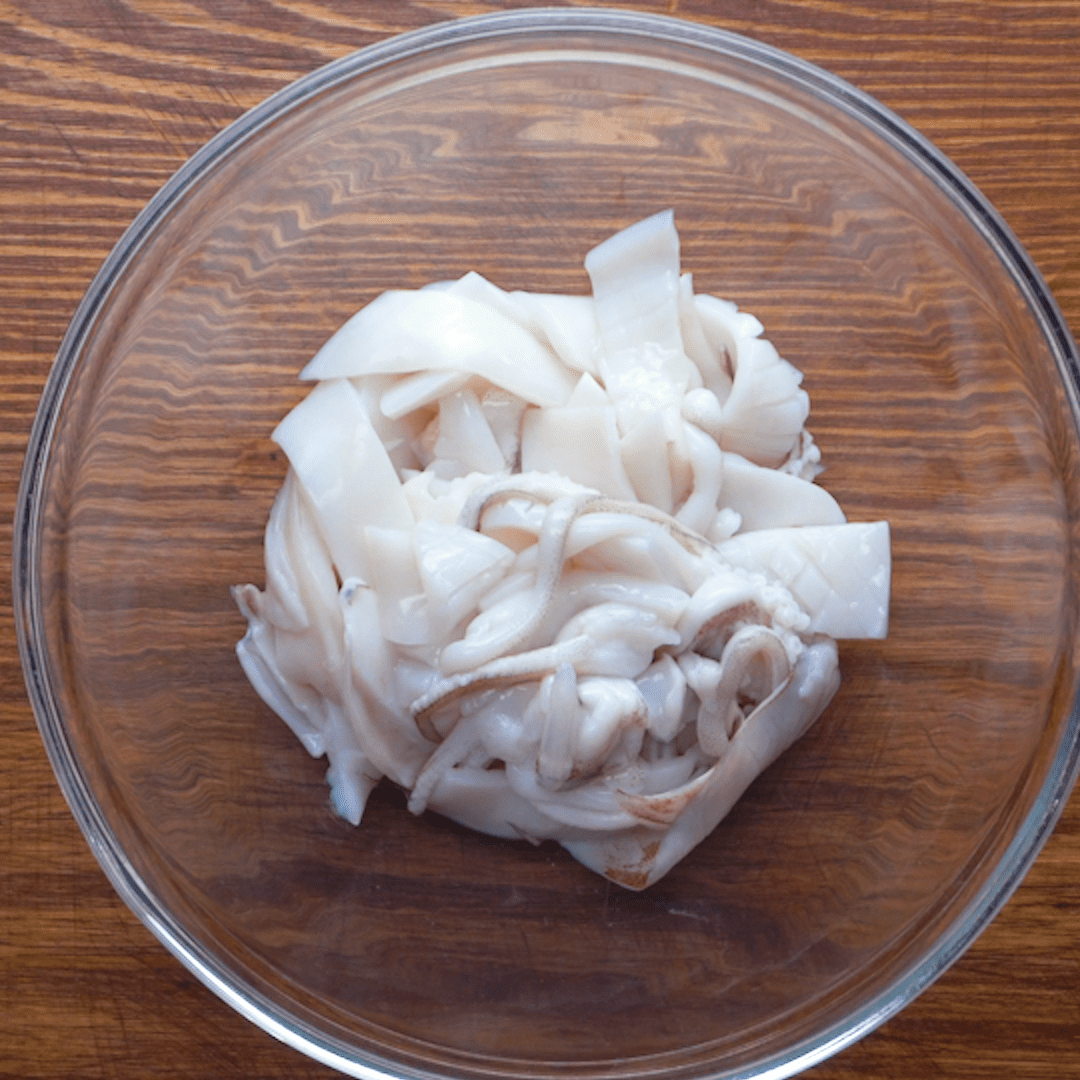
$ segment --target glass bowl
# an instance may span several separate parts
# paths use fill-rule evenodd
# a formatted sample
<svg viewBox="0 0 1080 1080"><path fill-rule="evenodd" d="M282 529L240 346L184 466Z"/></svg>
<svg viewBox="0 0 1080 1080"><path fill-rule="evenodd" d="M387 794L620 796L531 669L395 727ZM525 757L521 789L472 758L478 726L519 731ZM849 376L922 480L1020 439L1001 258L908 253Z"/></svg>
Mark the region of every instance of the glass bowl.
<svg viewBox="0 0 1080 1080"><path fill-rule="evenodd" d="M25 673L42 734L70 806L117 891L171 951L237 1010L292 1046L357 1077L787 1077L843 1047L898 1010L960 955L1011 894L1055 822L1077 773L1077 351L1038 272L991 207L936 149L880 105L824 71L736 35L668 19L615 12L538 10L439 25L363 51L313 73L241 118L184 166L132 225L93 283L61 347L31 438L17 520L16 595ZM763 320L767 336L804 372L828 487L853 520L890 520L895 561L888 640L842 645L843 688L818 724L759 779L715 833L655 887L633 895L590 873L556 847L490 840L431 815L414 819L395 788L379 787L358 830L331 813L323 769L254 695L233 654L245 626L228 593L233 583L262 580L263 525L286 467L268 433L306 391L296 376L323 340L377 292L478 271L506 289L587 292L583 253L618 228L672 206L696 289L731 298Z"/></svg>

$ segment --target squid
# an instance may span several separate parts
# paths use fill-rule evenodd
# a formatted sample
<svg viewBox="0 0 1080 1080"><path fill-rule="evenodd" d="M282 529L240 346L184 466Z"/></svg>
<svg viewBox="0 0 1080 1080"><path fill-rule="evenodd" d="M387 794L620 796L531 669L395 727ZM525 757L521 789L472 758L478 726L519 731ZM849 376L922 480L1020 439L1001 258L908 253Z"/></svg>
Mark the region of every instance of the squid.
<svg viewBox="0 0 1080 1080"><path fill-rule="evenodd" d="M840 683L838 640L887 636L891 569L888 522L848 522L838 502L817 481L822 456L806 426L810 402L799 371L764 338L761 322L729 301L697 292L682 267L673 213L665 210L602 241L584 257L592 295L560 296L504 290L475 273L415 290L392 290L371 301L330 338L301 373L315 387L272 433L290 463L265 531L266 585L236 585L232 594L248 625L236 654L256 693L288 724L312 757L326 757L331 806L358 826L371 790L384 779L405 789L412 814L437 813L491 836L561 844L580 864L631 890L649 888L706 839L757 777L806 733L828 706Z"/></svg>

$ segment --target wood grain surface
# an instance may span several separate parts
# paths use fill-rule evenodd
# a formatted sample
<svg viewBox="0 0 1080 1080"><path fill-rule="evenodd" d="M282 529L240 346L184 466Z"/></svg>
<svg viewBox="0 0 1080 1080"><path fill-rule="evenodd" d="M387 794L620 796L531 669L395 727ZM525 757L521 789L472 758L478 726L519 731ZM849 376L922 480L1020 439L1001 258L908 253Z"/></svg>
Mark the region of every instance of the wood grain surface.
<svg viewBox="0 0 1080 1080"><path fill-rule="evenodd" d="M428 3L332 0L26 0L0 4L0 550L5 554L0 597L0 1078L312 1078L336 1075L275 1041L225 1006L166 952L117 897L80 834L51 772L24 691L16 647L7 556L22 458L37 402L65 328L98 267L138 211L189 156L242 112L298 77L358 48L434 21L525 5L442 0ZM947 0L941 3L811 0L670 1L619 6L675 15L740 32L820 64L880 99L943 149L999 209L1042 271L1074 332L1080 327L1080 3L1037 0ZM816 1080L1080 1077L1080 806L1075 798L1024 883L998 918L954 967L896 1018L810 1073Z"/></svg>

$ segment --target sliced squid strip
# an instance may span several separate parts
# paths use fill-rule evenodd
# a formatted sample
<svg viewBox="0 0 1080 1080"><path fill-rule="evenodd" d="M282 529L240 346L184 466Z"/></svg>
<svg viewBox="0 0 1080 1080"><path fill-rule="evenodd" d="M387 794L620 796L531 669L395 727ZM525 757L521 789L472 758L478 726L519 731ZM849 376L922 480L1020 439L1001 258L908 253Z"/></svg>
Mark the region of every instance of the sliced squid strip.
<svg viewBox="0 0 1080 1080"><path fill-rule="evenodd" d="M460 720L427 760L411 789L407 808L416 815L423 813L433 792L445 773L465 759L473 748L480 742L480 719L475 715Z"/></svg>
<svg viewBox="0 0 1080 1080"><path fill-rule="evenodd" d="M498 623L494 619L495 608L489 609L469 625L464 638L446 645L440 655L440 668L444 674L450 675L474 668L513 650L525 642L546 615L563 566L566 541L574 521L594 495L587 493L557 499L549 505L538 539L536 581L530 591L522 596L511 618ZM482 629L472 632L482 624Z"/></svg>
<svg viewBox="0 0 1080 1080"><path fill-rule="evenodd" d="M552 675L546 676L538 693L538 700L542 700L545 717L537 761L537 772L541 779L548 782L561 783L569 779L573 772L578 729L581 722L581 703L578 697L577 672L572 664L563 661Z"/></svg>
<svg viewBox="0 0 1080 1080"><path fill-rule="evenodd" d="M675 515L676 520L693 532L702 535L706 534L712 526L717 514L717 502L719 498L724 474L724 457L717 443L697 426L688 422L683 423L690 452L690 459L693 476L693 488L687 500Z"/></svg>
<svg viewBox="0 0 1080 1080"><path fill-rule="evenodd" d="M474 373L449 370L424 371L403 378L382 393L380 400L380 412L389 419L398 419L427 405L436 404L444 396L463 389L475 378Z"/></svg>
<svg viewBox="0 0 1080 1080"><path fill-rule="evenodd" d="M686 353L694 361L701 375L703 387L721 403L728 397L732 387L732 375L728 369L729 357L734 355L736 347L733 336L708 334L704 320L694 298L692 275L682 274L679 282L678 297L678 307L681 335ZM692 389L687 395L700 392Z"/></svg>
<svg viewBox="0 0 1080 1080"><path fill-rule="evenodd" d="M785 646L776 634L761 625L749 625L735 632L725 646L719 663L690 652L678 658L689 684L701 701L696 723L698 744L709 758L719 758L725 754L743 715L737 698L741 690L756 700L755 710L759 708L785 685L791 674L791 667ZM753 670L754 661L764 661L765 672Z"/></svg>
<svg viewBox="0 0 1080 1080"><path fill-rule="evenodd" d="M469 371L537 406L563 405L576 383L566 367L527 330L486 304L442 291L424 290L413 292L399 290L383 293L355 315L323 346L300 375L303 380L322 380L380 374L403 374L431 370Z"/></svg>
<svg viewBox="0 0 1080 1080"><path fill-rule="evenodd" d="M575 638L526 652L498 658L474 670L439 680L432 689L412 703L409 710L418 728L428 737L434 731L430 718L435 711L469 694L482 690L507 688L525 682L536 681L555 670L563 663L575 665L584 659L591 645L587 637L580 636ZM431 741L439 741L437 731Z"/></svg>

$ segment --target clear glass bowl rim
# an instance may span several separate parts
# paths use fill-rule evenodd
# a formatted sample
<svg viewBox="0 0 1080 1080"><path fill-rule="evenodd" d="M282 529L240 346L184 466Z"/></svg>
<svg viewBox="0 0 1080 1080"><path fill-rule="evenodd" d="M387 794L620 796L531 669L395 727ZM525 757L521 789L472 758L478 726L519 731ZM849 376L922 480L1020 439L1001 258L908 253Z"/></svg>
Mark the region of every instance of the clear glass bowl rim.
<svg viewBox="0 0 1080 1080"><path fill-rule="evenodd" d="M1074 423L1080 429L1080 354L1056 302L1037 268L1004 220L970 180L926 138L874 98L818 66L738 33L672 17L614 9L532 8L458 19L400 34L329 63L281 89L228 125L189 159L138 214L105 261L76 310L47 379L29 439L16 506L13 552L13 592L18 643L28 694L44 745L64 796L93 853L122 900L172 954L233 1009L279 1040L317 1061L362 1080L435 1076L357 1052L303 1023L234 974L170 916L127 859L84 778L65 731L65 722L53 691L40 594L40 522L53 436L67 389L77 372L84 344L112 290L175 204L228 156L270 124L329 89L398 61L469 42L520 41L536 33L617 35L625 39L660 40L696 49L704 62L711 53L767 70L856 120L895 149L945 193L975 227L1022 293L1056 360ZM1064 725L1061 743L1044 784L1024 822L985 885L927 955L874 999L815 1037L746 1071L708 1073L709 1080L783 1080L815 1065L858 1040L898 1012L947 970L986 928L1013 894L1055 827L1080 772L1080 699L1076 700Z"/></svg>

